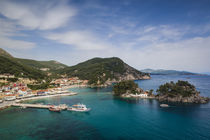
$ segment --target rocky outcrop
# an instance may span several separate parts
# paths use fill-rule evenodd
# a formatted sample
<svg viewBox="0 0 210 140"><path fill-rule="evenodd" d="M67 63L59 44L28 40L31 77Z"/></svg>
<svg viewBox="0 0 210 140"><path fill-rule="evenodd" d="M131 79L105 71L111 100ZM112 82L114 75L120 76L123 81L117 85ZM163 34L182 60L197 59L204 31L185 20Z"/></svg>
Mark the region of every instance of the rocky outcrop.
<svg viewBox="0 0 210 140"><path fill-rule="evenodd" d="M160 101L161 102L172 102L176 103L174 102L181 103L203 103L201 104L206 103L208 103L210 99L210 98L206 97L203 97L198 94L194 95L193 95L186 97L182 97L184 96L179 95L172 97L170 97L166 95L160 95L156 96L156 99Z"/></svg>

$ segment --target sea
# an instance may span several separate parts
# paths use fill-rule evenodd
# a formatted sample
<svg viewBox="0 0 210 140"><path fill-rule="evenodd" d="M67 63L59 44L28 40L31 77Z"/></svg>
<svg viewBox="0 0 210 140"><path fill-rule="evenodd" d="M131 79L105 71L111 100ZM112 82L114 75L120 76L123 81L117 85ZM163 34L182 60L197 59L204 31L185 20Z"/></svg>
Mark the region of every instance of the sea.
<svg viewBox="0 0 210 140"><path fill-rule="evenodd" d="M53 97L51 98L27 101L27 103L59 104L66 104L71 105L79 103L82 103L91 108L91 112L82 113L77 112L63 111L59 113L49 111L45 109L36 109L28 108L24 109L16 107L11 107L0 111L0 140L210 140L210 103L204 104L174 104L167 108L161 108L159 102L153 99L125 99L113 97L111 86L106 88L78 88L68 89L71 91L77 92L79 95L71 96ZM194 84L201 93L202 96L210 97L210 76L201 76L195 75L191 76L187 75L183 76L177 75L171 76L153 75L151 80L141 80L135 81L139 86L145 90L153 89L155 91L162 84L172 81L184 80Z"/></svg>

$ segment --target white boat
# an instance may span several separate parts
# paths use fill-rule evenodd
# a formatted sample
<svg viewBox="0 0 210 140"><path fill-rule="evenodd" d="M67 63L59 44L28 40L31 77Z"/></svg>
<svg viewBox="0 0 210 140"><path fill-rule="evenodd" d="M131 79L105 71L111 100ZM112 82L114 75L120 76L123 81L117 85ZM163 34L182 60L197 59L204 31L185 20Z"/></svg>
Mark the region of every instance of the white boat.
<svg viewBox="0 0 210 140"><path fill-rule="evenodd" d="M3 100L0 100L0 103L3 103Z"/></svg>
<svg viewBox="0 0 210 140"><path fill-rule="evenodd" d="M160 104L160 107L169 107L169 105L167 104Z"/></svg>
<svg viewBox="0 0 210 140"><path fill-rule="evenodd" d="M91 108L87 108L86 105L82 104L75 104L77 105L73 105L72 107L67 108L67 110L72 111L83 112L87 112L91 110Z"/></svg>
<svg viewBox="0 0 210 140"><path fill-rule="evenodd" d="M61 104L57 106L62 110L65 110L69 107L65 104Z"/></svg>

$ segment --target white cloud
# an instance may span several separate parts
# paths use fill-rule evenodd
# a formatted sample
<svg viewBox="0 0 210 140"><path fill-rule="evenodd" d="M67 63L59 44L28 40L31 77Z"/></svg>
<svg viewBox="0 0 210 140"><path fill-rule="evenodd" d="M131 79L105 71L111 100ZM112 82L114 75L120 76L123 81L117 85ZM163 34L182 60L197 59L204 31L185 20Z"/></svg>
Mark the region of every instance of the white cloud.
<svg viewBox="0 0 210 140"><path fill-rule="evenodd" d="M29 42L28 41L16 40L5 37L0 37L0 47L4 48L5 46L5 48L18 49L30 49L35 47L35 43Z"/></svg>
<svg viewBox="0 0 210 140"><path fill-rule="evenodd" d="M208 37L197 37L185 40L173 42L161 43L153 44L144 48L140 48L136 50L131 50L127 56L126 60L131 64L140 69L147 68L153 68L157 69L161 68L168 69L187 70L197 72L201 72L210 71L209 63L210 57L210 36ZM139 60L138 63L137 62L132 60Z"/></svg>
<svg viewBox="0 0 210 140"><path fill-rule="evenodd" d="M104 41L100 39L95 35L90 32L86 31L68 31L70 32L60 33L52 33L45 36L48 39L56 41L56 42L68 45L72 45L70 46L77 48L75 49L86 50L103 50L109 48L111 48L111 45L105 41Z"/></svg>
<svg viewBox="0 0 210 140"><path fill-rule="evenodd" d="M15 36L21 37L19 36L23 37L28 35L26 35L21 33L20 32L21 29L17 27L14 23L9 21L5 19L0 18L0 47L4 48L19 49L30 49L35 47L35 43L30 42L26 41L18 40L11 38Z"/></svg>
<svg viewBox="0 0 210 140"><path fill-rule="evenodd" d="M37 29L44 30L55 29L61 27L67 23L70 18L76 14L76 10L74 8L67 6L67 5L66 1L57 1L53 0L49 1L32 1L32 3L17 3L13 1L7 0L4 0L0 1L0 13L9 19L16 21L17 24L27 28L30 29Z"/></svg>

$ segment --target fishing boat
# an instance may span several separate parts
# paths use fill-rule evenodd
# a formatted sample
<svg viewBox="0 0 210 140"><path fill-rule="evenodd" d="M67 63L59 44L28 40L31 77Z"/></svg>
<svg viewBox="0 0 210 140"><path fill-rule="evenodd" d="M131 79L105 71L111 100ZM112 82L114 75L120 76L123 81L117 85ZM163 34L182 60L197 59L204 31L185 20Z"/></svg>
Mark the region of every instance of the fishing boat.
<svg viewBox="0 0 210 140"><path fill-rule="evenodd" d="M160 104L160 107L169 107L169 105L167 104Z"/></svg>
<svg viewBox="0 0 210 140"><path fill-rule="evenodd" d="M67 108L67 110L72 111L83 112L87 112L91 110L91 108L87 108L86 105L82 104L75 104L77 105L73 105L72 107Z"/></svg>
<svg viewBox="0 0 210 140"><path fill-rule="evenodd" d="M61 110L59 107L51 106L50 108L49 106L49 111L58 112L62 111Z"/></svg>

